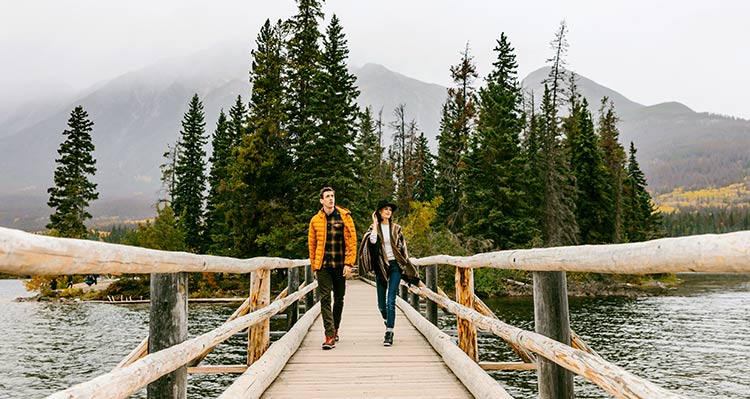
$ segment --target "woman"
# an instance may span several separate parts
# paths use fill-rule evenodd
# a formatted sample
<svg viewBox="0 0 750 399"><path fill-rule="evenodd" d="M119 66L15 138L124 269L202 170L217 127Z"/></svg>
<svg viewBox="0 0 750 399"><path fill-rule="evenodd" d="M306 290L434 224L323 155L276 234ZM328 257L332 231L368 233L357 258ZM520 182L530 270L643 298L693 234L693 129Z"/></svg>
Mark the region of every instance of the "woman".
<svg viewBox="0 0 750 399"><path fill-rule="evenodd" d="M383 345L389 346L393 345L393 336L395 321L395 303L400 281L403 277L407 282L418 283L419 279L417 269L409 262L408 252L401 226L392 222L392 214L398 207L389 201L383 200L378 203L376 211L372 215L373 222L363 237L359 252L359 263L363 273L374 272L376 279L378 307L385 324L386 330Z"/></svg>

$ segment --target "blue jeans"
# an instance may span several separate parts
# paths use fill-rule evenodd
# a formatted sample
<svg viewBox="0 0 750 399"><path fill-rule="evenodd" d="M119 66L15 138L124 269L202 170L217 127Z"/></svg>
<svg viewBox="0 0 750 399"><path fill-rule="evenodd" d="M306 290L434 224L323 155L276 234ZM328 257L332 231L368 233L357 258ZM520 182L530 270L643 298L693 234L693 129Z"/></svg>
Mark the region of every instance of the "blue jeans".
<svg viewBox="0 0 750 399"><path fill-rule="evenodd" d="M395 260L389 261L388 282L382 281L380 279L376 279L378 307L383 319L386 321L386 328L393 329L395 322L395 304L401 278L401 271L399 265Z"/></svg>

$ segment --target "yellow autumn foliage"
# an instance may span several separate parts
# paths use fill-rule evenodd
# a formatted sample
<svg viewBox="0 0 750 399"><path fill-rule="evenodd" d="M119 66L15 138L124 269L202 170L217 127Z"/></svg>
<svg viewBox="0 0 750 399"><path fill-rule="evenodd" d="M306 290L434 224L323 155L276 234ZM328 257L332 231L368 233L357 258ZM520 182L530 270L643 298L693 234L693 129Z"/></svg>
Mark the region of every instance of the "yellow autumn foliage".
<svg viewBox="0 0 750 399"><path fill-rule="evenodd" d="M750 182L746 179L744 182L732 184L722 187L710 187L694 190L687 190L683 188L677 188L670 192L656 196L654 200L659 210L665 213L677 212L687 209L691 210L709 208L740 208L750 206Z"/></svg>

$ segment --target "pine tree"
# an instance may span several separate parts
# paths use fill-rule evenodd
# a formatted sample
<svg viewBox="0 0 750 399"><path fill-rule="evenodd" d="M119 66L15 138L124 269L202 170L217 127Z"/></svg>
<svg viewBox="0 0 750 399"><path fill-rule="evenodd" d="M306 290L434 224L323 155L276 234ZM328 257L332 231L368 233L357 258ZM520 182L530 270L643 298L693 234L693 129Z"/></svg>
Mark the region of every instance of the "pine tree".
<svg viewBox="0 0 750 399"><path fill-rule="evenodd" d="M541 180L543 187L542 231L544 239L544 245L549 247L556 246L577 244L578 228L575 218L575 191L572 180L570 169L563 145L560 128L557 122L557 112L553 102L551 90L545 85L539 117L539 154L536 159L540 161L540 165L535 168L541 172Z"/></svg>
<svg viewBox="0 0 750 399"><path fill-rule="evenodd" d="M314 0L298 0L298 13L288 21L291 36L286 43L287 60L285 94L284 98L288 116L287 127L292 143L296 180L292 186L295 188L294 212L300 216L296 226L302 236L304 232L311 210L318 206L316 193L320 188L320 170L316 162L325 156L316 152L316 145L320 140L319 130L321 119L318 107L322 91L318 85L320 81L322 51L320 47L321 34L319 30L319 20L324 19L320 1ZM303 251L304 245L300 237L299 248Z"/></svg>
<svg viewBox="0 0 750 399"><path fill-rule="evenodd" d="M555 54L546 62L550 63L550 71L548 76L543 83L547 84L549 88L551 97L551 106L557 111L566 95L564 84L567 80L568 73L566 69L567 63L566 57L569 45L567 41L568 28L564 19L555 33L555 38L550 42L550 46Z"/></svg>
<svg viewBox="0 0 750 399"><path fill-rule="evenodd" d="M606 167L603 161L598 138L595 132L592 118L586 99L580 96L575 85L575 75L571 75L569 106L569 114L563 121L563 129L566 136L572 173L575 178L577 200L575 214L580 233L579 243L586 244L598 244L610 242L613 235L612 200L610 195L612 191L611 184Z"/></svg>
<svg viewBox="0 0 750 399"><path fill-rule="evenodd" d="M438 138L438 153L436 166L437 176L437 191L443 196L444 200L439 210L439 220L446 224L451 231L459 230L463 223L463 211L461 198L464 194L462 184L464 169L462 159L465 155L470 136L475 123L476 110L474 80L478 77L475 66L467 45L458 64L450 68L450 74L456 86L448 89L448 98L443 107Z"/></svg>
<svg viewBox="0 0 750 399"><path fill-rule="evenodd" d="M415 176L415 186L413 192L413 200L416 201L426 202L430 201L435 197L436 191L434 156L430 151L429 144L424 132L421 132L417 139L413 155Z"/></svg>
<svg viewBox="0 0 750 399"><path fill-rule="evenodd" d="M380 198L389 198L381 196L382 185L393 184L389 176L390 183L385 181L382 171L383 166L384 149L381 144L376 127L376 122L373 118L370 107L366 107L359 117L358 129L354 147L354 158L358 160L356 164L356 179L358 183L356 192L357 200L351 208L355 216L355 225L367 225L371 213L375 208Z"/></svg>
<svg viewBox="0 0 750 399"><path fill-rule="evenodd" d="M305 170L310 174L313 187L332 186L337 192L337 201L346 206L355 198L356 184L354 176L355 168L351 150L356 132L356 123L359 110L356 100L359 95L359 91L356 85L356 77L348 71L347 62L349 50L338 18L333 15L323 40L323 50L321 56L320 70L317 75L319 95L316 108L320 124L316 140L310 143L310 147L317 156L313 159L308 159L308 166Z"/></svg>
<svg viewBox="0 0 750 399"><path fill-rule="evenodd" d="M206 187L206 177L205 146L207 142L207 138L205 134L205 116L202 103L196 93L190 101L189 108L183 118L179 141L181 149L175 167L175 189L173 194L174 200L172 206L178 218L180 226L185 234L186 245L190 250L198 252L204 248L202 237L204 209L203 210L204 194Z"/></svg>
<svg viewBox="0 0 750 399"><path fill-rule="evenodd" d="M393 165L394 175L396 182L396 201L399 208L400 215L405 216L409 213L410 203L413 199L417 176L415 158L415 150L417 142L417 137L418 127L415 120L407 122L406 117L405 105L401 104L394 109L394 120L390 122L390 127L394 129L393 138L393 143L389 151L389 157Z"/></svg>
<svg viewBox="0 0 750 399"><path fill-rule="evenodd" d="M238 95L234 105L230 108L228 126L227 131L229 148L233 148L239 145L243 136L247 133L247 126L248 110L243 101L241 95Z"/></svg>
<svg viewBox="0 0 750 399"><path fill-rule="evenodd" d="M512 47L503 32L494 50L497 56L493 69L486 79L486 87L480 88L479 93L478 118L476 135L471 139L465 160L466 168L463 184L469 205L464 232L468 235L492 240L496 247L503 249L525 246L530 242L536 231L535 222L531 216L526 193L528 180L524 170L524 159L520 144L520 134L524 125L523 100L520 85L517 79L517 65Z"/></svg>
<svg viewBox="0 0 750 399"><path fill-rule="evenodd" d="M645 176L641 170L637 161L636 156L637 151L632 141L630 145L626 180L624 186L624 231L629 242L638 242L658 238L661 234L661 215L654 205L650 195L646 190L646 181Z"/></svg>
<svg viewBox="0 0 750 399"><path fill-rule="evenodd" d="M391 149L389 146L388 154L382 153L381 157L380 157L379 180L381 182L379 198L382 199L389 199L394 197L396 189L396 183L394 179L395 173L395 166L391 159ZM379 142L382 147L384 131L383 129L384 124L382 115L383 111L382 109L378 112L378 117L375 121L375 128Z"/></svg>
<svg viewBox="0 0 750 399"><path fill-rule="evenodd" d="M294 183L289 133L286 129L287 117L284 101L284 66L286 61L283 47L285 31L280 21L273 25L267 19L256 40L256 48L252 53L253 60L250 76L253 85L247 123L247 131L236 151L235 163L231 166L230 203L227 216L234 241L234 255L242 257L257 256L298 256L289 248L298 234L294 224L293 211L289 204L294 199Z"/></svg>
<svg viewBox="0 0 750 399"><path fill-rule="evenodd" d="M50 196L47 205L55 209L46 228L54 230L60 237L79 238L86 238L86 232L85 221L93 216L86 210L90 201L98 199L97 185L89 180L96 172L96 162L92 154L95 148L91 135L93 124L88 118L88 113L80 106L76 106L73 110L68 121L68 128L62 132L65 139L58 149L60 158L56 159L57 167L54 173L54 186L47 190Z"/></svg>
<svg viewBox="0 0 750 399"><path fill-rule="evenodd" d="M614 110L614 105L607 97L603 97L599 111L598 132L603 159L609 174L609 178L611 182L612 214L611 216L613 225L612 238L612 243L618 243L622 242L623 236L622 229L623 207L623 197L622 195L626 156L625 151L619 141L619 132L617 125L619 119Z"/></svg>
<svg viewBox="0 0 750 399"><path fill-rule="evenodd" d="M167 144L167 150L163 154L165 161L164 163L160 165L162 186L160 192L164 192L165 198L160 198L157 202L167 201L171 205L174 201L175 181L175 173L177 160L179 157L180 146L179 140L174 144Z"/></svg>
<svg viewBox="0 0 750 399"><path fill-rule="evenodd" d="M222 108L212 138L212 154L210 158L211 166L208 178L209 191L206 203L205 232L204 239L210 248L210 252L216 254L225 254L224 248L229 247L230 236L225 217L226 207L228 201L227 190L227 185L229 181L229 166L232 161L232 147L234 139L231 124Z"/></svg>

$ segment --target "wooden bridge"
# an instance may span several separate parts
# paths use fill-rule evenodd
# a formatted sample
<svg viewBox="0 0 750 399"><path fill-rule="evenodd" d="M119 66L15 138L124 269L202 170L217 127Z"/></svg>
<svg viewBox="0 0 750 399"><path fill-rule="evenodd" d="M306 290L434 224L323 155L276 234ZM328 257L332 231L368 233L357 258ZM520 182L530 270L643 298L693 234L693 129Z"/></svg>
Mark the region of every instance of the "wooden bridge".
<svg viewBox="0 0 750 399"><path fill-rule="evenodd" d="M241 259L160 251L97 242L40 236L0 227L0 273L30 275L152 273L150 336L113 370L48 397L53 398L125 398L147 386L150 397L185 397L187 373L241 373L219 398L292 397L452 397L511 398L504 388L484 371L490 369L537 369L540 398L563 398L572 396L572 373L578 374L618 398L682 398L601 358L569 329L564 271L624 274L691 272L750 273L750 232L663 239L641 243L503 251L460 257L441 255L412 260L427 269L427 285L409 286L411 304L400 298L394 347L382 347L382 322L376 309L374 289L364 282L349 281L341 328L341 340L332 351L319 350L323 335L318 306L311 295L317 284L310 274L308 261L273 258ZM251 273L251 291L249 297L221 327L187 341L187 272ZM483 267L534 271L536 333L522 330L499 321L473 293L473 269ZM246 365L200 366L201 360L217 345L240 331L248 330L248 360ZM519 356L520 361L497 363L477 363L476 327L503 338ZM451 300L434 285L436 264L456 268L456 301ZM457 316L458 344L433 325L436 305ZM270 345L269 318L286 310L291 328L277 341ZM289 286L272 301L270 294L270 270L288 268ZM426 299L428 318L423 317L417 309L420 298ZM300 285L299 270L306 267L305 283ZM301 300L307 310L298 318Z"/></svg>

